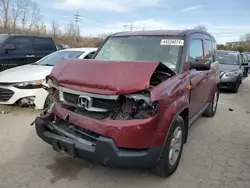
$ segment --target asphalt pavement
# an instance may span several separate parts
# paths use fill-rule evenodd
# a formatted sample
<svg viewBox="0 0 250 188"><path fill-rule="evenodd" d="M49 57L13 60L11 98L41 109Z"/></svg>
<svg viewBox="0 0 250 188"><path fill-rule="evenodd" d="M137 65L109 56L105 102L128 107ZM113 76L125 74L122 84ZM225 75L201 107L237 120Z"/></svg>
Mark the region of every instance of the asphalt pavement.
<svg viewBox="0 0 250 188"><path fill-rule="evenodd" d="M41 140L36 134L34 128L29 125L39 113L39 112L29 108L22 108L7 106L0 106L0 188L46 188L55 187L62 188L66 187L73 188L173 188L250 188L250 78L246 78L240 87L239 93L235 94L227 92L222 92L220 96L218 110L216 116L212 118L201 117L190 129L187 143L184 147L183 153L179 167L175 174L168 178L159 177L147 171L141 171L129 169L123 169L109 168L90 163L84 160L73 160L53 151L52 147Z"/></svg>

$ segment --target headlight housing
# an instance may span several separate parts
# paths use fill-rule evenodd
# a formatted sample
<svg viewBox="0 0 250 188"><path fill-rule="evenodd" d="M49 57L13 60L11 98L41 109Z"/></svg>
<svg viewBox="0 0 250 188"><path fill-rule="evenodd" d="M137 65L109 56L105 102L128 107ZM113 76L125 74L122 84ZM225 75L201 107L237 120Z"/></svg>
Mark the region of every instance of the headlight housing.
<svg viewBox="0 0 250 188"><path fill-rule="evenodd" d="M42 88L42 82L43 84L44 80L35 80L33 81L29 81L17 83L13 85L15 87L21 89L33 89Z"/></svg>
<svg viewBox="0 0 250 188"><path fill-rule="evenodd" d="M48 86L48 90L47 90L49 93L48 97L50 97L50 100L53 102L59 102L60 100L60 93L58 85L54 82L53 81L52 79L48 79L47 82Z"/></svg>
<svg viewBox="0 0 250 188"><path fill-rule="evenodd" d="M158 111L158 101L151 101L149 95L150 94L145 93L143 94L137 93L135 94L130 94L124 95L119 97L119 105L118 110L112 118L112 119L119 120L127 120L142 119L146 119L154 116L157 115Z"/></svg>
<svg viewBox="0 0 250 188"><path fill-rule="evenodd" d="M58 85L54 82L53 81L52 79L49 79L48 78L47 83L50 89L52 87L58 89Z"/></svg>

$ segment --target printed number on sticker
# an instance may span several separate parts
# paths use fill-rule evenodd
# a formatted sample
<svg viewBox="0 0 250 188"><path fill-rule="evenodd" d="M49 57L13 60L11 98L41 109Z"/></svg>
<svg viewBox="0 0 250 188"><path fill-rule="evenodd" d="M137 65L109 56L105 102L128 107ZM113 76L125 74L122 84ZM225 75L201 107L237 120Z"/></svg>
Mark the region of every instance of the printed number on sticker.
<svg viewBox="0 0 250 188"><path fill-rule="evenodd" d="M162 39L161 42L160 46L161 45L172 45L183 46L184 44L184 40L172 39Z"/></svg>

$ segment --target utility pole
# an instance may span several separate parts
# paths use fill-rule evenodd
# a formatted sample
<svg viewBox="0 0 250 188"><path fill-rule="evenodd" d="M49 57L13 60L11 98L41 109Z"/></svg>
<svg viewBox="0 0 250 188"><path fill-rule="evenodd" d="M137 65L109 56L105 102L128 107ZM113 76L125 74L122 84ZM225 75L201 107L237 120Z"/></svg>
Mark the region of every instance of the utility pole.
<svg viewBox="0 0 250 188"><path fill-rule="evenodd" d="M125 28L129 27L131 32L132 30L133 32L133 25L131 21L130 25L127 24L122 26Z"/></svg>
<svg viewBox="0 0 250 188"><path fill-rule="evenodd" d="M80 19L80 16L77 9L77 12L74 16L74 20L76 24L76 29L77 37L79 37L79 27L78 23Z"/></svg>
<svg viewBox="0 0 250 188"><path fill-rule="evenodd" d="M133 25L131 21L130 26L130 31L133 31Z"/></svg>

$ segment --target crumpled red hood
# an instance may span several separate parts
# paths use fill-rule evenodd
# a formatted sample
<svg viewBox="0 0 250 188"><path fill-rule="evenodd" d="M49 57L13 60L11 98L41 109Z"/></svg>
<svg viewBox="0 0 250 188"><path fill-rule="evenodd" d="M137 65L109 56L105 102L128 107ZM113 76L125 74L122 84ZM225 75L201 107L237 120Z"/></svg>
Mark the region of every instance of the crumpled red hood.
<svg viewBox="0 0 250 188"><path fill-rule="evenodd" d="M75 90L86 92L102 94L110 94L114 95L125 94L142 90L148 88L150 83L150 79L153 73L159 64L159 62L145 62L117 61L112 61L88 60L70 59L66 59L68 60L63 60L56 64L49 76L57 80L58 84L63 87L69 88Z"/></svg>

